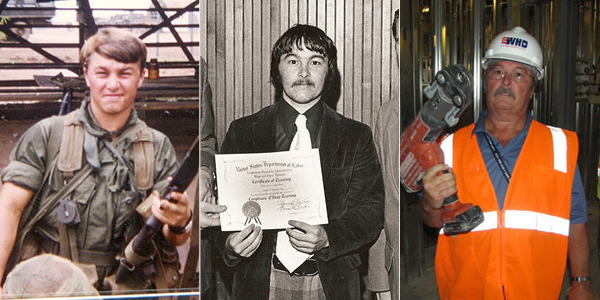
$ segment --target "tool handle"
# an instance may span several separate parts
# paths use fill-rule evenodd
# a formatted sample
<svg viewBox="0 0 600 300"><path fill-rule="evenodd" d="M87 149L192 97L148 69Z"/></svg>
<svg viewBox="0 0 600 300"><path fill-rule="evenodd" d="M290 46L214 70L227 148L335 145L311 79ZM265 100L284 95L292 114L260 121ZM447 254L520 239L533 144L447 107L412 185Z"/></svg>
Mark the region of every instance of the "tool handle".
<svg viewBox="0 0 600 300"><path fill-rule="evenodd" d="M447 206L452 204L458 201L459 201L459 199L456 192L454 194L444 199L444 206ZM450 172L448 170L444 170L443 173L446 174Z"/></svg>
<svg viewBox="0 0 600 300"><path fill-rule="evenodd" d="M459 199L457 195L457 193L454 194L444 199L444 206L452 205L453 204L458 201L459 201Z"/></svg>

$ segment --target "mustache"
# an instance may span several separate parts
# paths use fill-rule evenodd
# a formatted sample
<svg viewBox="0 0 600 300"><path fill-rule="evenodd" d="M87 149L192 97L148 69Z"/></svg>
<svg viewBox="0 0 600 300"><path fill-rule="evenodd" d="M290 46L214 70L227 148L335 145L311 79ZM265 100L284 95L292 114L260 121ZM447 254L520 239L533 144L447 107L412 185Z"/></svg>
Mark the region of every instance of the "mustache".
<svg viewBox="0 0 600 300"><path fill-rule="evenodd" d="M300 85L306 85L313 86L315 85L311 80L307 79L303 80L298 80L294 82L293 81L292 87Z"/></svg>
<svg viewBox="0 0 600 300"><path fill-rule="evenodd" d="M494 92L494 96L496 96L503 93L507 93L508 94L514 98L516 98L516 97L513 91L507 87L500 87Z"/></svg>

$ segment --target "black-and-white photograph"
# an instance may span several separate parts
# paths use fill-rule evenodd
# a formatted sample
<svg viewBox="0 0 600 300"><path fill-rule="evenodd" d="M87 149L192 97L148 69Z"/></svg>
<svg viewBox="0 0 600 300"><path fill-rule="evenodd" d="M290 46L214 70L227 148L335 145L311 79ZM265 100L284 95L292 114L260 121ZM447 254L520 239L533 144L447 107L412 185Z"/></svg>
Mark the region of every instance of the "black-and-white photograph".
<svg viewBox="0 0 600 300"><path fill-rule="evenodd" d="M201 171L206 173L202 198L206 222L201 222L201 296L205 299L398 299L399 295L399 224L399 184L398 17L399 1L282 0L228 1L211 0L200 6L206 17L201 23L201 57L206 63L206 72L202 78L201 129L203 140Z"/></svg>

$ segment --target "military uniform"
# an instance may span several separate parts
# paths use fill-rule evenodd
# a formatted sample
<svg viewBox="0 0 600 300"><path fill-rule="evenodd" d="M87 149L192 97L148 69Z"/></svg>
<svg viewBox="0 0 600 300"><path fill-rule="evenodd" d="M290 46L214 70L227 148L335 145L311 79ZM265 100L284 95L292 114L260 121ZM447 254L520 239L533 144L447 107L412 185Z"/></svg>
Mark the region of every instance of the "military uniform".
<svg viewBox="0 0 600 300"><path fill-rule="evenodd" d="M129 127L140 122L134 109L124 127L118 132L109 132L101 128L91 114L88 98L75 113L85 129L85 137L83 159L83 166L88 164L97 165L91 173L71 194L79 212L81 221L75 228L80 263L94 264L98 267L99 283L106 276L114 272L117 266L116 255L121 254L126 242L126 236L132 237L128 229L140 228L134 224L136 208L145 195L137 195L129 177L129 169L121 163L110 153L98 162L98 153L106 147L102 139L109 141ZM34 206L31 214L35 214L35 208L58 192L65 184L65 175L56 169L46 170L48 163L56 158L47 150L52 130L65 116L44 119L28 129L15 146L10 157L10 163L3 171L2 180L36 192L43 184L45 172L51 172L39 197L40 204L34 204L33 198L29 206ZM167 186L167 177L174 174L178 167L176 154L168 138L164 134L152 129L148 129L153 138L154 158L154 168L153 185L148 192L156 189L161 190ZM38 243L44 252L58 253L59 237L57 207L53 205L53 210L45 215L33 228L32 237L41 239ZM113 146L126 162L133 166L133 143L136 135L132 138L128 138ZM20 222L30 216L23 215Z"/></svg>

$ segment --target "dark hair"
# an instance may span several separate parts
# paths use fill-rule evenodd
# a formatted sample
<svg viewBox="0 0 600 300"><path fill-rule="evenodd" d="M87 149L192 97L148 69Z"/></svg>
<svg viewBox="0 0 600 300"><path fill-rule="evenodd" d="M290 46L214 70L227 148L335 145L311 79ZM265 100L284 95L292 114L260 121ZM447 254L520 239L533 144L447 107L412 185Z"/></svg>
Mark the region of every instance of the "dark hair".
<svg viewBox="0 0 600 300"><path fill-rule="evenodd" d="M314 26L296 24L283 34L277 41L273 47L271 58L271 65L270 74L271 82L278 92L282 90L281 77L279 71L279 66L280 60L283 55L291 53L296 48L302 51L306 46L306 49L320 54L328 59L328 72L324 87L324 91L330 89L339 76L339 72L337 68L337 50L332 40L320 29Z"/></svg>
<svg viewBox="0 0 600 300"><path fill-rule="evenodd" d="M86 41L81 50L80 55L80 61L84 67L87 67L88 60L92 53L97 53L107 58L115 60L122 63L138 63L140 66L140 72L144 70L147 52L145 44L135 35L125 30L112 27L108 27L100 30Z"/></svg>
<svg viewBox="0 0 600 300"><path fill-rule="evenodd" d="M399 14L399 9L395 11L393 25L392 23L392 28L393 36L396 42L399 42L398 28Z"/></svg>

